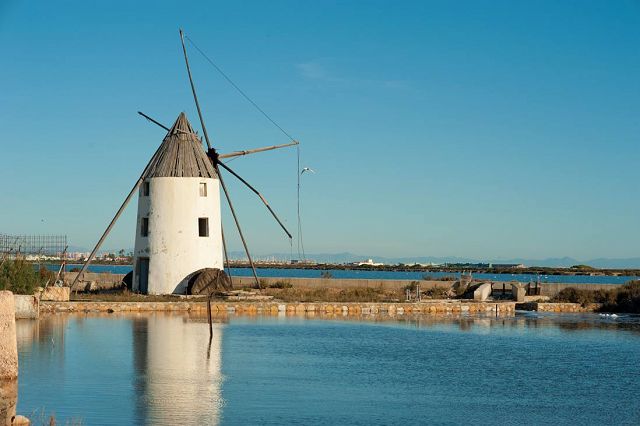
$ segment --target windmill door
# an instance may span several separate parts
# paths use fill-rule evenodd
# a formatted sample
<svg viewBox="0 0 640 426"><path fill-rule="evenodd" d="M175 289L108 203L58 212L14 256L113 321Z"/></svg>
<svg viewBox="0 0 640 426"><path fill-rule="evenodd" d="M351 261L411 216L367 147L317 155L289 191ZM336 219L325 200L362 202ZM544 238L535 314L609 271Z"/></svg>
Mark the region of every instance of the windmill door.
<svg viewBox="0 0 640 426"><path fill-rule="evenodd" d="M149 266L149 258L138 258L139 284L139 291L144 294L148 294L148 288Z"/></svg>

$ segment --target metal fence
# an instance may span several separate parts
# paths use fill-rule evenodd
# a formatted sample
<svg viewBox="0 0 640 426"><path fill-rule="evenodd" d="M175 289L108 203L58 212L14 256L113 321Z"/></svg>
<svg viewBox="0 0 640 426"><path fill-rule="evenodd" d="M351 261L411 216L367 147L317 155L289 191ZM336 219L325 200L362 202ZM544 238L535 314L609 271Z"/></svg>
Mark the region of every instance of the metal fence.
<svg viewBox="0 0 640 426"><path fill-rule="evenodd" d="M14 235L0 234L0 253L9 253L14 254L19 253L23 254L56 256L60 256L64 251L67 246L67 235Z"/></svg>

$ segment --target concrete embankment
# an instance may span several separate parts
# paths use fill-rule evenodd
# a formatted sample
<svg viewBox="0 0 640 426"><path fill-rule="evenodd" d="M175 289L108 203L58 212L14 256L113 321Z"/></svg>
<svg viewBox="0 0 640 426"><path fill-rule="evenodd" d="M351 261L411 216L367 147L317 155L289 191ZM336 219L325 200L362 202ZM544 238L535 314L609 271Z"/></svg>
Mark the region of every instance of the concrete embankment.
<svg viewBox="0 0 640 426"><path fill-rule="evenodd" d="M18 367L17 346L15 320L15 306L14 295L8 291L0 291L0 380L15 380L18 375Z"/></svg>
<svg viewBox="0 0 640 426"><path fill-rule="evenodd" d="M10 425L16 413L17 395L18 359L15 320L15 304L13 294L8 291L0 291L0 425Z"/></svg>
<svg viewBox="0 0 640 426"><path fill-rule="evenodd" d="M524 303L516 303L516 309L521 310L544 312L567 313L584 313L595 312L603 305L596 303L592 303L584 305L577 303L558 303L542 302L544 303L536 302L528 302Z"/></svg>
<svg viewBox="0 0 640 426"><path fill-rule="evenodd" d="M359 288L375 288L387 290L402 290L413 282L418 282L422 291L434 288L442 288L447 289L452 286L453 281L423 280L401 280L367 279L314 278L302 278L270 277L259 279L263 286L269 286L279 282L285 282L290 284L294 287L313 288L338 288L342 289ZM624 284L599 284L577 283L539 283L539 295L552 297L562 290L568 287L585 290L607 290L622 286ZM95 288L110 288L120 283L125 276L121 274L98 273L85 273L84 282L78 283L73 290L84 291L88 281L95 283ZM233 286L237 289L254 286L256 281L251 277L244 277L232 276ZM493 282L493 292L500 292L504 286L505 292L511 292L511 282ZM66 273L65 280L69 285L74 280L77 273Z"/></svg>
<svg viewBox="0 0 640 426"><path fill-rule="evenodd" d="M444 300L429 302L405 303L324 303L320 302L306 303L252 302L212 302L212 312L219 314L226 313L249 314L306 314L310 313L321 314L363 315L378 314L394 315L417 314L479 314L494 313L511 315L515 314L515 302L488 302L454 301ZM103 302L83 301L61 302L46 301L40 303L41 311L46 312L127 312L162 311L206 311L206 303L201 301L151 302Z"/></svg>

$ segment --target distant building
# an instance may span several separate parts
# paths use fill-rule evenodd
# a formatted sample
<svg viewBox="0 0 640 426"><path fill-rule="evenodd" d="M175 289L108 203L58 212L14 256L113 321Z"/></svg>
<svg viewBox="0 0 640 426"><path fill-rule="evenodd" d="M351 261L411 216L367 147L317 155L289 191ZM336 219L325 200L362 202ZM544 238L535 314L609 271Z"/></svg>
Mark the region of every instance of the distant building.
<svg viewBox="0 0 640 426"><path fill-rule="evenodd" d="M525 265L520 263L521 264L491 264L490 262L489 266L490 268L501 269L522 269L527 267Z"/></svg>
<svg viewBox="0 0 640 426"><path fill-rule="evenodd" d="M382 266L385 264L383 263L378 263L373 261L373 259L367 259L366 261L360 262L355 262L354 264L358 266Z"/></svg>

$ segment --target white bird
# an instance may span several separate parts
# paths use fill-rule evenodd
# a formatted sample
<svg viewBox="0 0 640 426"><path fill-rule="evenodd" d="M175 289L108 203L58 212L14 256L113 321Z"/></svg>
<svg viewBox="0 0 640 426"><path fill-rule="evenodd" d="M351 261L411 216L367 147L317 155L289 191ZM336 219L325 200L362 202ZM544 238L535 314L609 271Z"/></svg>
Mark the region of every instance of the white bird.
<svg viewBox="0 0 640 426"><path fill-rule="evenodd" d="M310 172L315 174L315 171L312 169L308 167L304 167L301 172L301 174L304 174L306 172Z"/></svg>

